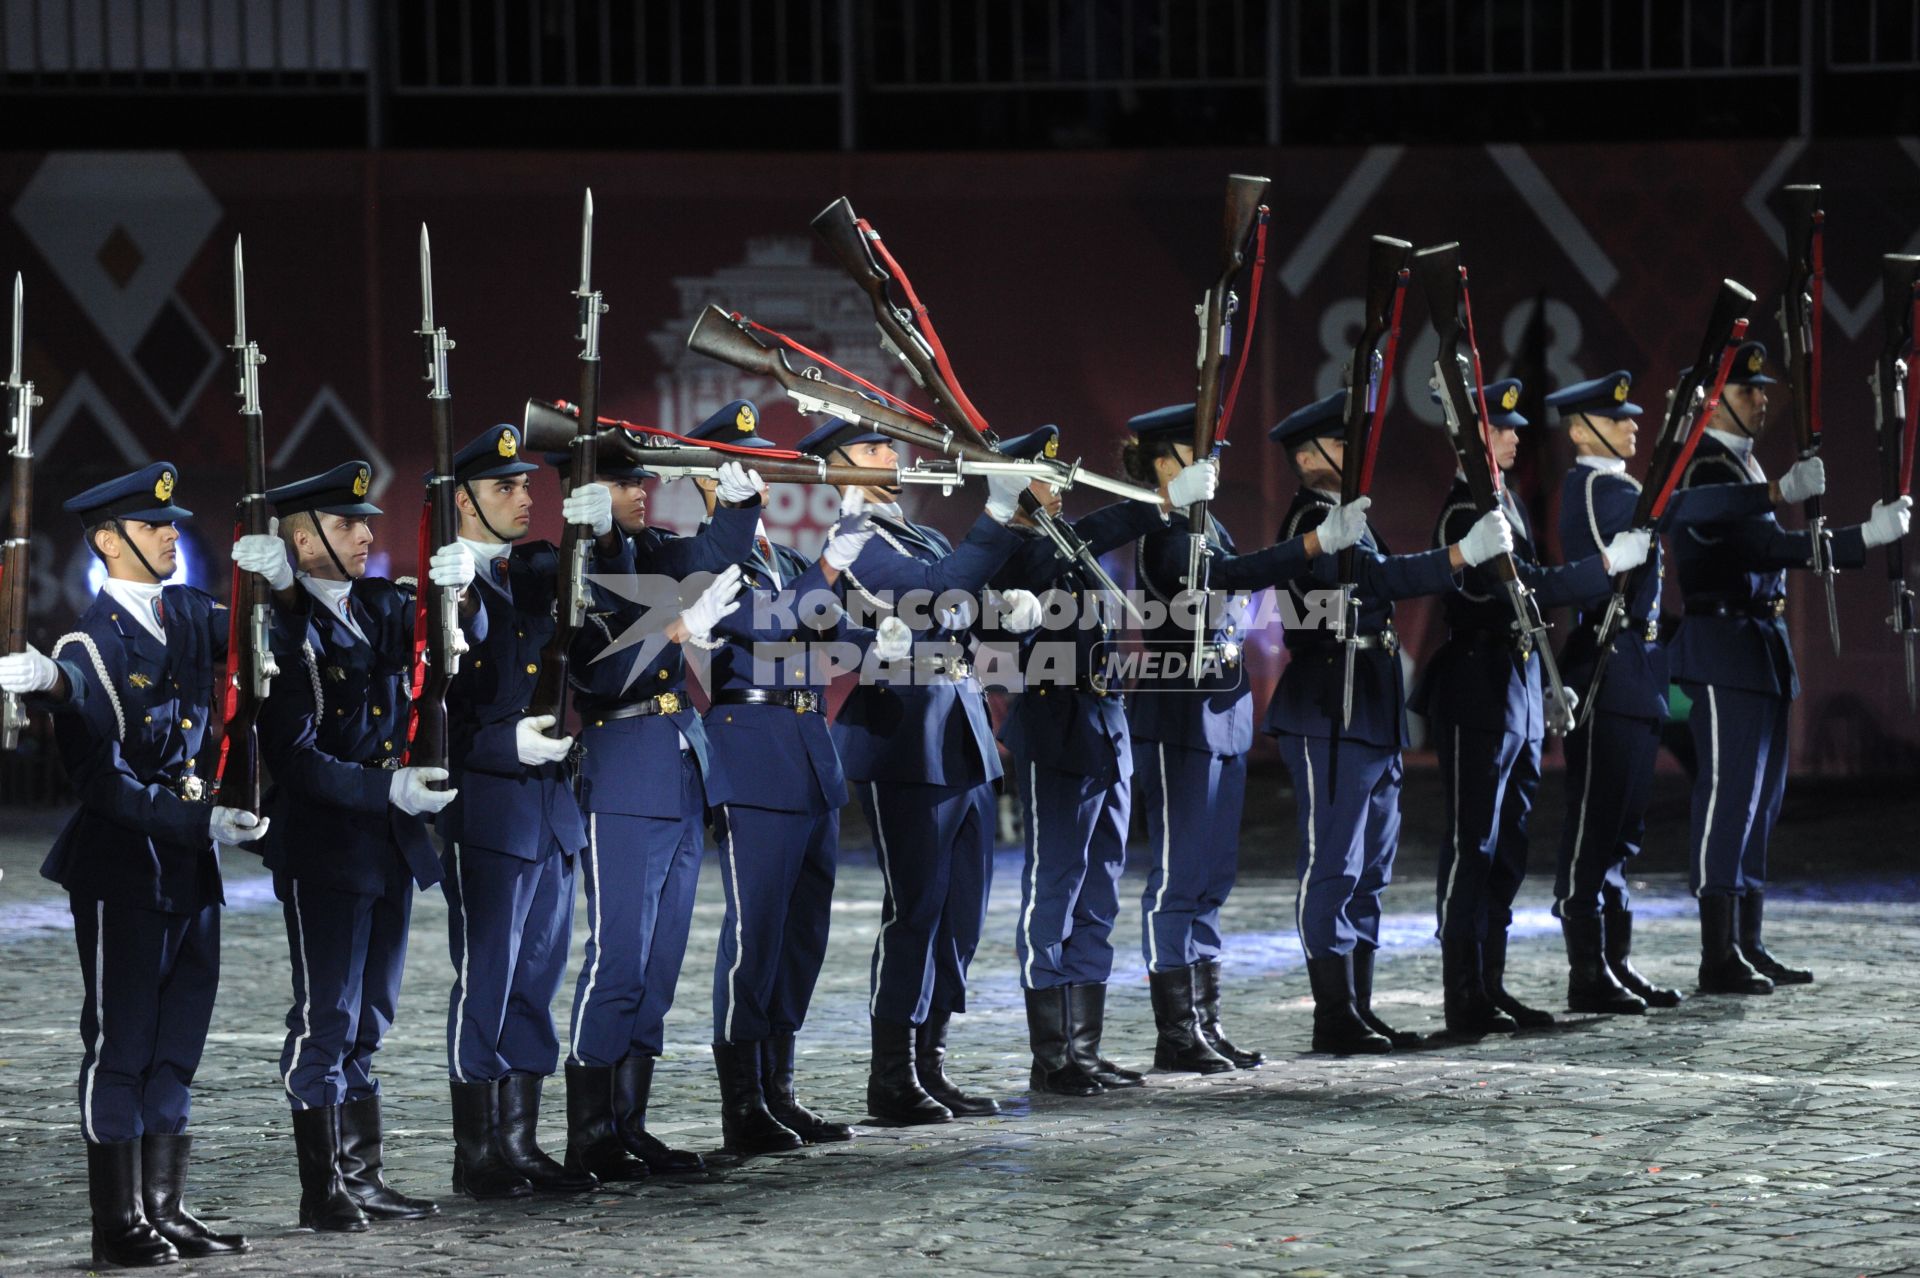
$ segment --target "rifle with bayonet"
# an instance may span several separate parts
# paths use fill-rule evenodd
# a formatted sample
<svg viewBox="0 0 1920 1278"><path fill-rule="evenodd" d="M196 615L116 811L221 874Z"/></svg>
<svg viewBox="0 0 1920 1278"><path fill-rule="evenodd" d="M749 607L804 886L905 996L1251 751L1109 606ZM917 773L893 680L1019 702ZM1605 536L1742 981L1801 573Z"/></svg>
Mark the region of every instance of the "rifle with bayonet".
<svg viewBox="0 0 1920 1278"><path fill-rule="evenodd" d="M10 441L11 477L9 533L4 552L4 568L0 570L0 591L5 592L0 611L4 611L6 654L22 654L28 646L32 493L31 421L33 409L43 403L23 374L23 336L24 314L22 277L17 272L13 291L11 367L7 383L7 433ZM8 692L0 709L0 749L15 750L29 719L22 696Z"/></svg>
<svg viewBox="0 0 1920 1278"><path fill-rule="evenodd" d="M1362 327L1346 369L1347 396L1343 421L1344 450L1341 471L1341 503L1351 503L1369 493L1380 431L1390 393L1392 370L1400 332L1405 293L1410 273L1406 265L1412 244L1388 236L1373 236L1369 246ZM1342 595L1336 633L1344 646L1341 727L1351 726L1356 658L1360 640L1358 633L1359 602L1356 595L1357 547L1340 551L1338 567Z"/></svg>
<svg viewBox="0 0 1920 1278"><path fill-rule="evenodd" d="M1008 459L989 447L966 440L950 427L917 417L906 411L868 398L855 389L828 379L817 366L795 371L780 349L764 345L747 331L745 320L710 304L698 319L688 338L688 349L755 376L769 379L788 395L800 412L826 414L865 424L897 441L964 464L966 474L1019 476L1046 482L1063 491L1081 483L1125 498L1158 503L1156 491L1085 469L1078 460L1068 464L1057 459Z"/></svg>
<svg viewBox="0 0 1920 1278"><path fill-rule="evenodd" d="M1749 321L1744 317L1756 300L1753 293L1733 280L1721 281L1698 352L1668 396L1668 404L1629 528L1655 533L1701 437L1719 404L1736 352L1744 340ZM1615 574L1612 593L1595 633L1598 646L1584 704L1579 709L1582 724L1596 707L1616 637L1624 625L1629 600L1659 557L1650 553L1645 563L1631 572Z"/></svg>
<svg viewBox="0 0 1920 1278"><path fill-rule="evenodd" d="M1916 337L1920 335L1920 255L1890 254L1883 256L1883 273L1885 337L1870 380L1875 402L1875 429L1881 466L1881 499L1889 503L1910 494L1917 425L1920 421L1920 371L1915 370ZM1905 538L1898 538L1886 545L1887 570L1892 592L1892 608L1887 621L1903 647L1906 690L1910 711L1920 707L1920 695L1916 689L1916 643L1920 641L1920 624L1914 590L1907 582Z"/></svg>
<svg viewBox="0 0 1920 1278"><path fill-rule="evenodd" d="M258 815L262 813L262 782L258 746L257 718L278 670L270 647L271 589L260 575L235 569L229 628L228 684L217 787L220 805ZM263 415L259 395L259 369L266 358L247 336L243 247L237 236L232 257L236 327L233 345L245 441L245 489L238 506L237 535L269 535L271 522L266 499L266 458Z"/></svg>
<svg viewBox="0 0 1920 1278"><path fill-rule="evenodd" d="M422 223L419 244L422 315L419 329L428 393L434 463L423 514L427 529L415 598L415 657L407 757L409 765L445 768L448 764L447 694L468 646L459 621L460 591L453 586L434 586L427 577L426 557L455 541L458 528L455 501L454 452L448 355L455 347L446 330L435 322L429 233Z"/></svg>
<svg viewBox="0 0 1920 1278"><path fill-rule="evenodd" d="M1458 242L1418 250L1411 259L1426 296L1439 345L1431 384L1439 394L1448 435L1475 506L1481 514L1501 508L1505 484L1484 429L1488 416L1481 360L1473 333L1467 270L1460 262ZM1540 657L1547 697L1545 719L1548 732L1562 736L1572 727L1572 713L1548 638L1548 627L1533 593L1521 579L1512 552L1504 552L1482 566L1499 582L1514 612L1514 628L1524 648Z"/></svg>
<svg viewBox="0 0 1920 1278"><path fill-rule="evenodd" d="M844 196L819 213L810 223L838 264L870 299L882 348L899 358L912 378L932 399L938 419L960 437L977 446L998 452L997 438L960 387L943 344L907 278L869 222L858 217ZM1023 514L1052 542L1060 559L1080 565L1094 583L1144 622L1144 616L1122 592L1069 523L1054 517L1031 491L1023 490L1018 501ZM896 305L889 288L897 281L906 295L908 306Z"/></svg>
<svg viewBox="0 0 1920 1278"><path fill-rule="evenodd" d="M1791 185L1782 189L1787 203L1786 227L1789 274L1776 311L1781 326L1793 400L1798 457L1803 460L1816 456L1823 442L1820 397L1824 303L1824 216L1819 185ZM1837 611L1836 570L1832 555L1832 534L1824 518L1822 496L1807 497L1803 505L1812 547L1811 569L1823 579L1831 645L1836 657L1841 654L1841 637Z"/></svg>
<svg viewBox="0 0 1920 1278"><path fill-rule="evenodd" d="M1224 435L1221 407L1221 372L1231 345L1231 322L1238 303L1231 286L1244 265L1249 241L1268 216L1262 201L1271 180L1264 177L1234 174L1228 176L1218 274L1194 309L1199 329L1193 461L1217 460ZM1207 501L1194 502L1188 509L1189 558L1186 586L1195 602L1195 625L1190 663L1194 683L1201 682L1211 613L1209 521Z"/></svg>
<svg viewBox="0 0 1920 1278"><path fill-rule="evenodd" d="M560 544L560 573L556 630L540 657L540 671L528 714L554 716L549 736L564 736L568 654L573 635L585 621L589 599L588 562L594 539L591 528L568 522ZM601 293L592 288L593 198L588 189L583 206L580 276L575 293L581 369L580 416L569 446L568 493L596 482L597 411L600 391L600 319L607 309Z"/></svg>

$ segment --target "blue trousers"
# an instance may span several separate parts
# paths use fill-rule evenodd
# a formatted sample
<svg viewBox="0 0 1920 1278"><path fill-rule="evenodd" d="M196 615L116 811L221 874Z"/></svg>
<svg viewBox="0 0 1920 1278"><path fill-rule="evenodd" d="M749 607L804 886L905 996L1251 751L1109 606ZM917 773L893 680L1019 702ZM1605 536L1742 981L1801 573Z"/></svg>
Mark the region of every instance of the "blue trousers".
<svg viewBox="0 0 1920 1278"><path fill-rule="evenodd" d="M681 751L683 810L678 820L609 813L588 813L589 844L582 862L589 931L573 1004L569 1060L589 1066L610 1066L633 1054L658 1056L663 1049L663 1020L671 1005L688 942L703 843L704 794L697 765L689 752Z"/></svg>
<svg viewBox="0 0 1920 1278"><path fill-rule="evenodd" d="M88 1143L120 1143L148 1133L177 1134L186 1129L191 1109L190 1088L202 1054L218 983L220 921L218 904L190 914L175 914L72 896L70 902L83 980L83 1000L80 1023L83 1051L78 1083L82 1131Z"/></svg>
<svg viewBox="0 0 1920 1278"><path fill-rule="evenodd" d="M1378 947L1382 893L1391 880L1398 844L1403 766L1399 751L1356 741L1279 734L1277 743L1296 790L1298 830L1296 926L1307 959L1333 957L1351 953L1358 943Z"/></svg>
<svg viewBox="0 0 1920 1278"><path fill-rule="evenodd" d="M1131 801L1131 779L1123 776L1111 782L1050 768L1036 759L1015 756L1015 768L1026 824L1021 903L1014 945L1023 989L1043 989L1075 984L1105 984L1112 972L1114 952L1110 937L1119 909L1118 884L1124 870Z"/></svg>
<svg viewBox="0 0 1920 1278"><path fill-rule="evenodd" d="M1442 940L1481 939L1491 931L1503 931L1511 924L1511 907L1526 873L1528 854L1528 820L1540 778L1541 741L1510 732L1490 732L1463 727L1435 717L1434 728L1442 777L1447 835L1441 846L1437 886L1439 935Z"/></svg>
<svg viewBox="0 0 1920 1278"><path fill-rule="evenodd" d="M1219 913L1236 879L1240 820L1244 804L1246 756L1223 756L1159 742L1136 740L1133 745L1138 803L1145 816L1153 860L1143 897L1143 954L1150 971L1182 967L1219 956L1225 944L1219 930Z"/></svg>
<svg viewBox="0 0 1920 1278"><path fill-rule="evenodd" d="M994 786L989 781L966 787L898 782L869 782L859 790L862 808L874 833L884 887L882 918L870 969L870 1015L885 1020L921 1024L935 1010L949 1014L964 1012L968 968L982 934L991 874L995 812Z"/></svg>
<svg viewBox="0 0 1920 1278"><path fill-rule="evenodd" d="M450 843L443 887L449 906L449 948L455 971L448 1018L449 1075L458 1082L492 1081L512 1072L548 1076L558 1067L559 1047L551 1011L567 958L575 896L573 859L554 843L535 861Z"/></svg>
<svg viewBox="0 0 1920 1278"><path fill-rule="evenodd" d="M1555 885L1555 914L1562 918L1598 917L1606 909L1628 909L1631 901L1623 868L1640 851L1644 833L1646 808L1650 800L1661 726L1657 721L1619 715L1596 709L1587 721L1564 738L1568 806L1559 853Z"/></svg>
<svg viewBox="0 0 1920 1278"><path fill-rule="evenodd" d="M394 1021L405 966L413 888L412 878L396 854L385 893L378 896L341 892L291 879L276 882L288 933L293 999L286 1018L287 1033L280 1059L280 1078L293 1109L338 1105L379 1094L371 1060Z"/></svg>
<svg viewBox="0 0 1920 1278"><path fill-rule="evenodd" d="M1767 847L1784 798L1788 757L1787 739L1790 701L1762 693L1690 683L1682 687L1693 699L1689 722L1699 763L1692 798L1690 881L1695 896L1737 894L1764 888L1767 876Z"/></svg>
<svg viewBox="0 0 1920 1278"><path fill-rule="evenodd" d="M796 1034L803 1025L827 947L840 822L837 810L813 814L762 809L727 803L716 810L715 825L726 903L716 961L714 988L715 1041L725 1043L761 1042L774 1034Z"/></svg>

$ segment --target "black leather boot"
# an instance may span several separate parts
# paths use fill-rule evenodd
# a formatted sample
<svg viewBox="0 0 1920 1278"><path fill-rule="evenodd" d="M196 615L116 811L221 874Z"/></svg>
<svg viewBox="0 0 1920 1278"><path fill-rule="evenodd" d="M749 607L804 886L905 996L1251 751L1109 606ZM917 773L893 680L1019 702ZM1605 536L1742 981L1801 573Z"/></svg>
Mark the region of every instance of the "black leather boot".
<svg viewBox="0 0 1920 1278"><path fill-rule="evenodd" d="M1072 1054L1069 986L1024 990L1030 1041L1034 1058L1029 1082L1033 1089L1064 1096L1087 1097L1101 1094L1106 1088L1076 1062Z"/></svg>
<svg viewBox="0 0 1920 1278"><path fill-rule="evenodd" d="M1771 994L1774 982L1750 965L1735 941L1736 917L1739 899L1733 895L1715 894L1698 897L1702 938L1702 954L1698 987L1701 993L1753 995Z"/></svg>
<svg viewBox="0 0 1920 1278"><path fill-rule="evenodd" d="M1104 1034L1104 1012L1107 988L1103 982L1065 986L1067 1010L1069 1056L1080 1071L1108 1090L1145 1086L1144 1074L1121 1067L1103 1056L1100 1051Z"/></svg>
<svg viewBox="0 0 1920 1278"><path fill-rule="evenodd" d="M1377 947L1360 940L1350 955L1354 1007L1361 1020L1375 1033L1385 1037L1395 1050L1416 1047L1422 1040L1422 1035L1416 1032L1399 1030L1390 1026L1374 1013L1371 1004Z"/></svg>
<svg viewBox="0 0 1920 1278"><path fill-rule="evenodd" d="M630 1153L615 1127L613 1099L613 1067L591 1066L568 1061L565 1066L568 1133L564 1167L575 1174L583 1173L603 1181L629 1182L645 1179L650 1171L645 1163Z"/></svg>
<svg viewBox="0 0 1920 1278"><path fill-rule="evenodd" d="M91 1249L93 1265L112 1267L150 1267L174 1263L180 1255L171 1242L155 1230L145 1215L142 1188L142 1139L108 1143L87 1143L88 1186L92 1220Z"/></svg>
<svg viewBox="0 0 1920 1278"><path fill-rule="evenodd" d="M1778 985L1813 983L1814 975L1811 970L1794 968L1782 963L1768 951L1762 940L1764 917L1764 891L1755 888L1744 894L1737 909L1739 948L1752 967Z"/></svg>
<svg viewBox="0 0 1920 1278"><path fill-rule="evenodd" d="M1631 964L1633 914L1629 909L1607 908L1603 915L1603 938L1606 963L1617 981L1625 988L1639 997L1651 1008L1670 1008L1679 1006L1683 999L1681 990L1654 985Z"/></svg>
<svg viewBox="0 0 1920 1278"><path fill-rule="evenodd" d="M1484 941L1482 952L1483 985L1492 1003L1511 1018L1520 1029L1550 1028L1555 1022L1551 1013L1522 1003L1504 988L1507 948L1507 928L1503 924L1490 927Z"/></svg>
<svg viewBox="0 0 1920 1278"><path fill-rule="evenodd" d="M504 1160L539 1192L566 1193L582 1192L594 1188L599 1181L591 1172L565 1166L543 1151L538 1144L537 1127L544 1078L533 1073L508 1073L499 1082L499 1148Z"/></svg>
<svg viewBox="0 0 1920 1278"><path fill-rule="evenodd" d="M996 1101L990 1097L967 1094L944 1074L944 1066L951 1013L933 1009L926 1021L915 1029L915 1070L922 1089L935 1100L948 1108L955 1117L984 1117L998 1114L1001 1110Z"/></svg>
<svg viewBox="0 0 1920 1278"><path fill-rule="evenodd" d="M1561 920L1570 968L1567 1001L1569 1011L1606 1014L1644 1014L1647 1003L1619 983L1605 957L1603 923L1601 916L1566 917Z"/></svg>
<svg viewBox="0 0 1920 1278"><path fill-rule="evenodd" d="M532 1192L531 1184L505 1161L500 1149L498 1085L497 1080L473 1082L451 1082L452 1114L456 1150L452 1182L454 1191L481 1200L524 1197Z"/></svg>
<svg viewBox="0 0 1920 1278"><path fill-rule="evenodd" d="M616 1130L626 1149L640 1159L654 1175L684 1174L705 1171L705 1163L699 1154L670 1147L647 1131L645 1124L654 1069L654 1057L645 1053L625 1057L613 1067L613 1107Z"/></svg>
<svg viewBox="0 0 1920 1278"><path fill-rule="evenodd" d="M867 1090L868 1109L876 1121L889 1125L921 1125L942 1123L952 1120L952 1111L928 1094L920 1084L915 1067L916 1028L908 1022L896 1022L874 1017L871 1021L872 1058Z"/></svg>
<svg viewBox="0 0 1920 1278"><path fill-rule="evenodd" d="M420 1219L438 1214L438 1207L433 1201L403 1195L384 1182L383 1129L380 1097L376 1095L342 1104L339 1114L340 1148L339 1164L345 1189L371 1220Z"/></svg>
<svg viewBox="0 0 1920 1278"><path fill-rule="evenodd" d="M1513 1033L1519 1028L1512 1017L1494 1005L1485 988L1481 962L1481 945L1477 939L1442 941L1444 1017L1447 1030L1452 1036L1476 1038L1491 1033Z"/></svg>
<svg viewBox="0 0 1920 1278"><path fill-rule="evenodd" d="M243 1235L216 1233L187 1210L183 1200L192 1141L190 1134L165 1135L148 1133L142 1137L142 1197L147 1219L153 1230L171 1242L182 1259L245 1253L251 1248Z"/></svg>
<svg viewBox="0 0 1920 1278"><path fill-rule="evenodd" d="M324 1232L365 1232L371 1222L346 1189L339 1170L339 1106L327 1106L293 1111L292 1120L301 1190L298 1219L299 1227Z"/></svg>
<svg viewBox="0 0 1920 1278"><path fill-rule="evenodd" d="M1392 1048L1391 1040L1369 1028L1356 1009L1350 960L1347 954L1308 959L1307 968L1314 1001L1312 1051L1340 1055L1388 1053Z"/></svg>
<svg viewBox="0 0 1920 1278"><path fill-rule="evenodd" d="M742 1156L801 1149L805 1141L770 1113L763 1097L760 1060L761 1042L754 1041L735 1043L714 1043L713 1050L722 1098L723 1149Z"/></svg>
<svg viewBox="0 0 1920 1278"><path fill-rule="evenodd" d="M1264 1054L1257 1050L1244 1050L1235 1046L1226 1036L1220 1020L1221 978L1221 962L1217 959L1204 959L1194 964L1191 969L1197 1018L1203 1038L1214 1051L1229 1060L1237 1069L1254 1069L1265 1063Z"/></svg>
<svg viewBox="0 0 1920 1278"><path fill-rule="evenodd" d="M831 1121L812 1111L797 1100L795 1089L795 1036L790 1033L776 1033L762 1044L760 1054L763 1098L770 1113L781 1123L798 1134L806 1144L836 1143L852 1140L855 1135L851 1126Z"/></svg>
<svg viewBox="0 0 1920 1278"><path fill-rule="evenodd" d="M1194 1001L1193 976L1190 967L1177 967L1149 973L1150 995L1158 1033L1154 1057L1155 1068L1171 1072L1191 1072L1208 1075L1234 1070L1233 1062L1213 1049L1202 1034Z"/></svg>

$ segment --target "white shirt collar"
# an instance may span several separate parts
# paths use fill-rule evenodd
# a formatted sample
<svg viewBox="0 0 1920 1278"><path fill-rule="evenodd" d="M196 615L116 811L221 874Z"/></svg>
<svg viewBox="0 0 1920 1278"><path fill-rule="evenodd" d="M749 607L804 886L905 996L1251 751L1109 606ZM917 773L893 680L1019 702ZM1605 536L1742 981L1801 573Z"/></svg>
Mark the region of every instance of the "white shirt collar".
<svg viewBox="0 0 1920 1278"><path fill-rule="evenodd" d="M1605 473L1614 474L1624 473L1626 469L1625 459L1592 455L1584 455L1577 458L1577 463Z"/></svg>
<svg viewBox="0 0 1920 1278"><path fill-rule="evenodd" d="M302 586L326 607L358 637L365 640L367 636L351 615L348 602L353 583L349 581L343 581L316 577L306 573L299 573L297 578Z"/></svg>
<svg viewBox="0 0 1920 1278"><path fill-rule="evenodd" d="M103 587L153 638L165 643L165 634L155 614L154 605L164 587L164 583L139 583L123 579L108 578Z"/></svg>
<svg viewBox="0 0 1920 1278"><path fill-rule="evenodd" d="M1337 505L1340 501L1340 494L1335 491L1310 487L1308 491L1330 503Z"/></svg>
<svg viewBox="0 0 1920 1278"><path fill-rule="evenodd" d="M506 559L512 548L511 543L484 542L461 536L457 539L469 549L475 557L479 568L478 579L485 582L489 588L505 596L509 594L504 584L493 577L492 561Z"/></svg>
<svg viewBox="0 0 1920 1278"><path fill-rule="evenodd" d="M1751 455L1754 443L1752 438L1740 433L1725 431L1709 427L1705 433L1711 436L1743 459Z"/></svg>

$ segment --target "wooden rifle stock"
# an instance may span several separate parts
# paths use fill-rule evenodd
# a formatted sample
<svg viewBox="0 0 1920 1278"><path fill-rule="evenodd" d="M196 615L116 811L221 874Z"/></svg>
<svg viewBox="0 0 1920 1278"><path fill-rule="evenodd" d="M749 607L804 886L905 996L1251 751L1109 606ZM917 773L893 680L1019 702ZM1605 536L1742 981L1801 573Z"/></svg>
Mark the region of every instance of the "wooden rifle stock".
<svg viewBox="0 0 1920 1278"><path fill-rule="evenodd" d="M27 649L31 578L32 478L31 422L33 409L40 404L32 383L24 380L22 361L24 315L22 278L17 272L14 285L11 370L7 382L9 455L11 460L9 530L0 577L4 613L6 654L18 655ZM28 721L23 697L8 693L0 710L0 749L15 750Z"/></svg>
<svg viewBox="0 0 1920 1278"><path fill-rule="evenodd" d="M447 702L449 688L467 648L459 622L459 592L452 587L434 586L429 577L429 556L456 540L458 528L455 500L454 443L448 356L456 345L434 318L430 241L427 227L423 223L418 241L423 315L416 334L421 339L428 398L434 466L427 485L426 536L416 589L416 642L424 645L424 670L413 698L407 762L412 766L447 768L449 761Z"/></svg>
<svg viewBox="0 0 1920 1278"><path fill-rule="evenodd" d="M220 805L255 814L262 813L262 777L259 758L257 723L259 711L278 672L270 648L271 612L270 587L257 573L238 571L232 604L229 639L232 674L217 790ZM270 533L270 516L267 508L264 421L260 403L258 367L266 362L257 345L247 338L242 242L236 237L233 264L236 322L234 350L245 442L245 490L238 509L239 533L254 536Z"/></svg>

